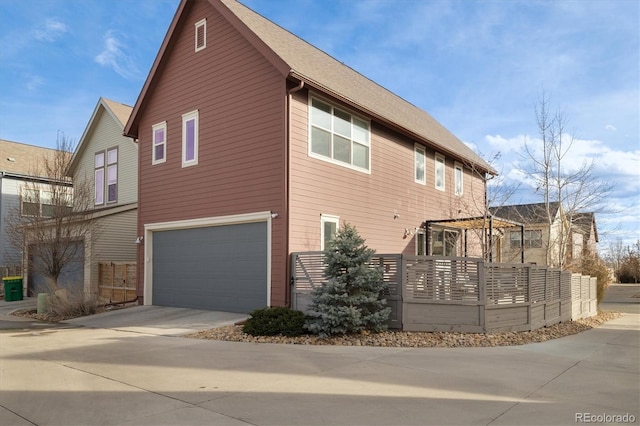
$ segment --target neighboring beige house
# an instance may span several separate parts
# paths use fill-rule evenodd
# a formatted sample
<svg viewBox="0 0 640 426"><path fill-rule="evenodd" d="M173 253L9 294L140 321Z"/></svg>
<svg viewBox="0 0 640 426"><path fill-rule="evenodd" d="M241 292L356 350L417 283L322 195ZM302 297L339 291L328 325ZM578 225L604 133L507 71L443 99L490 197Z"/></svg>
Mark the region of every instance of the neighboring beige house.
<svg viewBox="0 0 640 426"><path fill-rule="evenodd" d="M42 164L45 158L54 158L55 149L41 147L5 140L0 140L0 274L5 275L21 274L22 266L22 250L11 243L8 230L7 218L16 212L27 214L30 209L46 210L47 198L39 195L30 197L26 192L32 191L34 181L44 185L56 183L48 176L44 176L42 169Z"/></svg>
<svg viewBox="0 0 640 426"><path fill-rule="evenodd" d="M144 238L138 253L138 296L147 304L242 312L268 306L288 306L291 299L291 253L322 250L344 221L354 225L370 247L381 253L424 254L428 250L454 256L461 240L442 246L443 239L460 238L461 232L445 225L432 227L429 239L424 233L424 221L482 215L485 197L485 175L496 171L430 115L255 12L235 0L182 0L124 130L126 135L139 141L139 183L138 236Z"/></svg>
<svg viewBox="0 0 640 426"><path fill-rule="evenodd" d="M587 250L595 252L598 239L594 213L580 213L571 218L558 202L551 202L548 211L545 203L539 203L504 206L490 209L493 215L525 224L524 239L519 229L506 230L502 237L501 242L497 246L497 261L507 263L520 262L521 248L524 242L524 262L543 266L562 267L567 265L573 260L577 259Z"/></svg>

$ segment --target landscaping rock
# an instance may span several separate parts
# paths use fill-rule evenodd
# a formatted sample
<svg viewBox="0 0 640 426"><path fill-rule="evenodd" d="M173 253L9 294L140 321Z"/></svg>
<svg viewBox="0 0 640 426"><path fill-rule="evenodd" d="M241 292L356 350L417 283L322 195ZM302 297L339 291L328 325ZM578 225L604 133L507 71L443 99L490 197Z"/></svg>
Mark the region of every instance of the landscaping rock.
<svg viewBox="0 0 640 426"><path fill-rule="evenodd" d="M186 336L192 338L238 342L313 345L365 346L386 347L484 347L520 345L546 341L572 335L598 326L607 321L620 317L621 314L613 312L600 312L597 316L553 325L532 331L491 334L480 334L448 332L419 332L387 331L379 333L364 333L323 338L313 335L308 335L296 337L272 336L252 336L242 332L242 325L225 326L193 333Z"/></svg>

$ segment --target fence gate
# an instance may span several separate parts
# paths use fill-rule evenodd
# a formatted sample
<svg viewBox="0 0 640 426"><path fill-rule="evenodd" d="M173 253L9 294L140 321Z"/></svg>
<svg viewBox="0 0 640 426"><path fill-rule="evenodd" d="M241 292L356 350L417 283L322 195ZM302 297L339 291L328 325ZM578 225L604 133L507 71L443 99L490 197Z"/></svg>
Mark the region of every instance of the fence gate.
<svg viewBox="0 0 640 426"><path fill-rule="evenodd" d="M312 289L323 284L327 279L324 274L324 252L313 252L291 253L291 276L292 286L291 290L292 300L292 308L309 314L312 300L311 295ZM387 324L390 329L402 329L401 264L401 255L397 254L390 255L376 255L372 260L372 266L381 267L383 272L383 279L388 285L388 289L383 296L387 301L387 306L391 308L391 313Z"/></svg>

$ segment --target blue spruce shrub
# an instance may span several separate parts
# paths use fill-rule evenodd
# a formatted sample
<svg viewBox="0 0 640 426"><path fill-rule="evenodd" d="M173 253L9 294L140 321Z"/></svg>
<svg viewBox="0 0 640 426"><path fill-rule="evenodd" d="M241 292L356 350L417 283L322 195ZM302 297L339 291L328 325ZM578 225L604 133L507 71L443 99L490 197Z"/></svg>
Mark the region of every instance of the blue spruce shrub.
<svg viewBox="0 0 640 426"><path fill-rule="evenodd" d="M376 332L384 331L392 309L385 307L387 301L380 296L387 286L383 279L382 269L371 264L375 251L367 247L355 228L345 223L327 249L325 253L326 266L324 271L328 281L313 290L311 309L313 313L304 325L310 332L323 336L361 332L365 330Z"/></svg>

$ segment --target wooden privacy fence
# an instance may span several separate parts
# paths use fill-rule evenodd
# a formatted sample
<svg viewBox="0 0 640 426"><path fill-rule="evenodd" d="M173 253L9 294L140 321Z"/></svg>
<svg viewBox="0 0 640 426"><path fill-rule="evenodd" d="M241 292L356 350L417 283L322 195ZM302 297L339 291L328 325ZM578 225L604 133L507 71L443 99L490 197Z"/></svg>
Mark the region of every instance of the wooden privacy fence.
<svg viewBox="0 0 640 426"><path fill-rule="evenodd" d="M383 267L384 279L389 285L389 290L385 297L392 310L392 316L389 322L389 327L409 331L451 331L488 333L532 330L564 321L591 316L597 314L596 279L555 269L526 264L485 263L482 259L399 255L377 255L371 265ZM323 273L324 265L322 252L292 253L292 308L308 312L311 299L311 290L326 281Z"/></svg>
<svg viewBox="0 0 640 426"><path fill-rule="evenodd" d="M99 263L99 281L98 285L99 289L99 297L114 302L121 302L135 299L136 295L136 263L111 262L109 263Z"/></svg>

